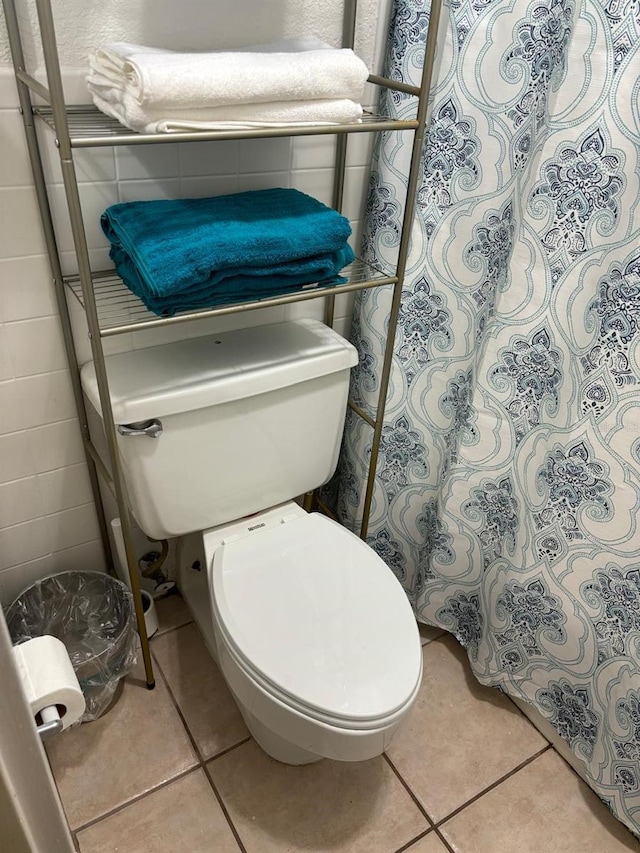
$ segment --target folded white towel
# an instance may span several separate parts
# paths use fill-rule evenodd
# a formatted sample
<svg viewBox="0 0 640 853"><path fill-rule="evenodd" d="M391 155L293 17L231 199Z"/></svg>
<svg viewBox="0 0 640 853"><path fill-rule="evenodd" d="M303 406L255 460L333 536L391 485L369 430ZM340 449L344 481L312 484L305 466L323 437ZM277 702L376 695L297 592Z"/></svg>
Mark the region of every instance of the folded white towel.
<svg viewBox="0 0 640 853"><path fill-rule="evenodd" d="M140 106L175 109L231 106L264 102L327 100L361 100L368 73L366 66L351 50L330 48L313 37L303 39L280 42L239 51L221 51L209 53L182 53L123 43L114 43L99 49L90 57L91 72L86 81L95 86L112 86L130 94Z"/></svg>
<svg viewBox="0 0 640 853"><path fill-rule="evenodd" d="M95 104L102 112L116 119L134 131L146 133L168 133L184 131L249 129L263 127L283 127L302 124L317 125L324 125L360 122L362 115L362 106L348 99L320 100L301 102L277 102L220 107L169 110L165 109L143 108L129 94L90 85L90 90Z"/></svg>

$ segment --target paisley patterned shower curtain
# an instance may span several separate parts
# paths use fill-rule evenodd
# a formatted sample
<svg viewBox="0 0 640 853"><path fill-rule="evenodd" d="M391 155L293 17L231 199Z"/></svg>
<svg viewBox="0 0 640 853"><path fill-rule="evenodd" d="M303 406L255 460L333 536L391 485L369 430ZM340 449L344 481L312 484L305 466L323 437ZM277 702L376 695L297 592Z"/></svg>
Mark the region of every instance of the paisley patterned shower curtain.
<svg viewBox="0 0 640 853"><path fill-rule="evenodd" d="M534 704L585 763L593 787L623 822L640 834L640 0L451 0L444 10L435 75L433 110L426 140L369 530L369 543L385 559L405 587L420 620L450 629L466 647L477 679ZM371 180L363 249L365 259L386 268L395 262L411 144L409 134L388 134L380 140ZM352 338L361 353L351 394L365 410L374 410L391 295L382 289L363 292L356 306ZM395 0L387 58L387 75L418 84L428 19L426 0ZM342 522L358 529L372 430L350 413L333 498ZM387 109L402 117L415 115L415 101L408 95L385 95Z"/></svg>

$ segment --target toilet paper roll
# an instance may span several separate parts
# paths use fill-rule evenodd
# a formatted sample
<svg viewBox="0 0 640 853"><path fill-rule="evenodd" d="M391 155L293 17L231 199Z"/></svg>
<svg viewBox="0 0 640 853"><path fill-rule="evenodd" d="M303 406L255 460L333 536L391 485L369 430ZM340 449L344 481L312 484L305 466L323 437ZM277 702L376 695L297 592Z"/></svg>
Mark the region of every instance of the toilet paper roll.
<svg viewBox="0 0 640 853"><path fill-rule="evenodd" d="M31 639L14 647L14 654L23 685L24 691L34 717L44 709L53 706L58 706L64 730L81 718L85 710L85 700L64 644L55 637L49 635Z"/></svg>

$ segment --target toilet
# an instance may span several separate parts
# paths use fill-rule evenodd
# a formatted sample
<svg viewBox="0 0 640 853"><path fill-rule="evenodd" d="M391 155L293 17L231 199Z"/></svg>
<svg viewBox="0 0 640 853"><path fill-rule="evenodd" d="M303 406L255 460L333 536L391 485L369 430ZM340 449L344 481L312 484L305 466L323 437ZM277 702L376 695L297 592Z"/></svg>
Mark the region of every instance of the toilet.
<svg viewBox="0 0 640 853"><path fill-rule="evenodd" d="M386 564L361 539L324 515L304 511L293 499L326 483L336 468L344 423L350 370L357 360L356 350L333 330L314 320L294 320L150 347L106 357L118 446L129 504L139 526L152 539L178 538L179 586L256 742L272 757L287 764L306 764L325 758L347 761L368 760L384 751L416 698L422 675L421 645L416 622L402 587ZM92 437L98 449L104 444L95 369L89 362L81 371Z"/></svg>

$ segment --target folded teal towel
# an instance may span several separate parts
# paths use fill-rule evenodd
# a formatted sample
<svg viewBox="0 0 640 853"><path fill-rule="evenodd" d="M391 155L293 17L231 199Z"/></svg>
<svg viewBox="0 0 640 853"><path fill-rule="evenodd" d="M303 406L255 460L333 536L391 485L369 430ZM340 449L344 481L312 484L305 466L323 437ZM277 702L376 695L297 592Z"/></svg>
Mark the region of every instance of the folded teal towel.
<svg viewBox="0 0 640 853"><path fill-rule="evenodd" d="M354 253L346 243L341 251L325 256L319 256L276 268L261 268L252 274L232 274L212 286L210 279L205 282L167 296L155 296L132 263L130 257L118 247L112 247L111 254L118 273L130 290L138 296L148 309L160 316L171 316L179 311L187 311L233 303L266 298L315 287L319 288L347 281L338 275L339 271L354 259Z"/></svg>
<svg viewBox="0 0 640 853"><path fill-rule="evenodd" d="M163 200L118 204L106 209L101 218L102 228L112 245L111 257L122 280L155 313L169 315L178 311L248 300L293 291L315 282L320 286L343 281L337 273L355 257L347 242L351 230L348 219L298 190L279 188L201 199Z"/></svg>

